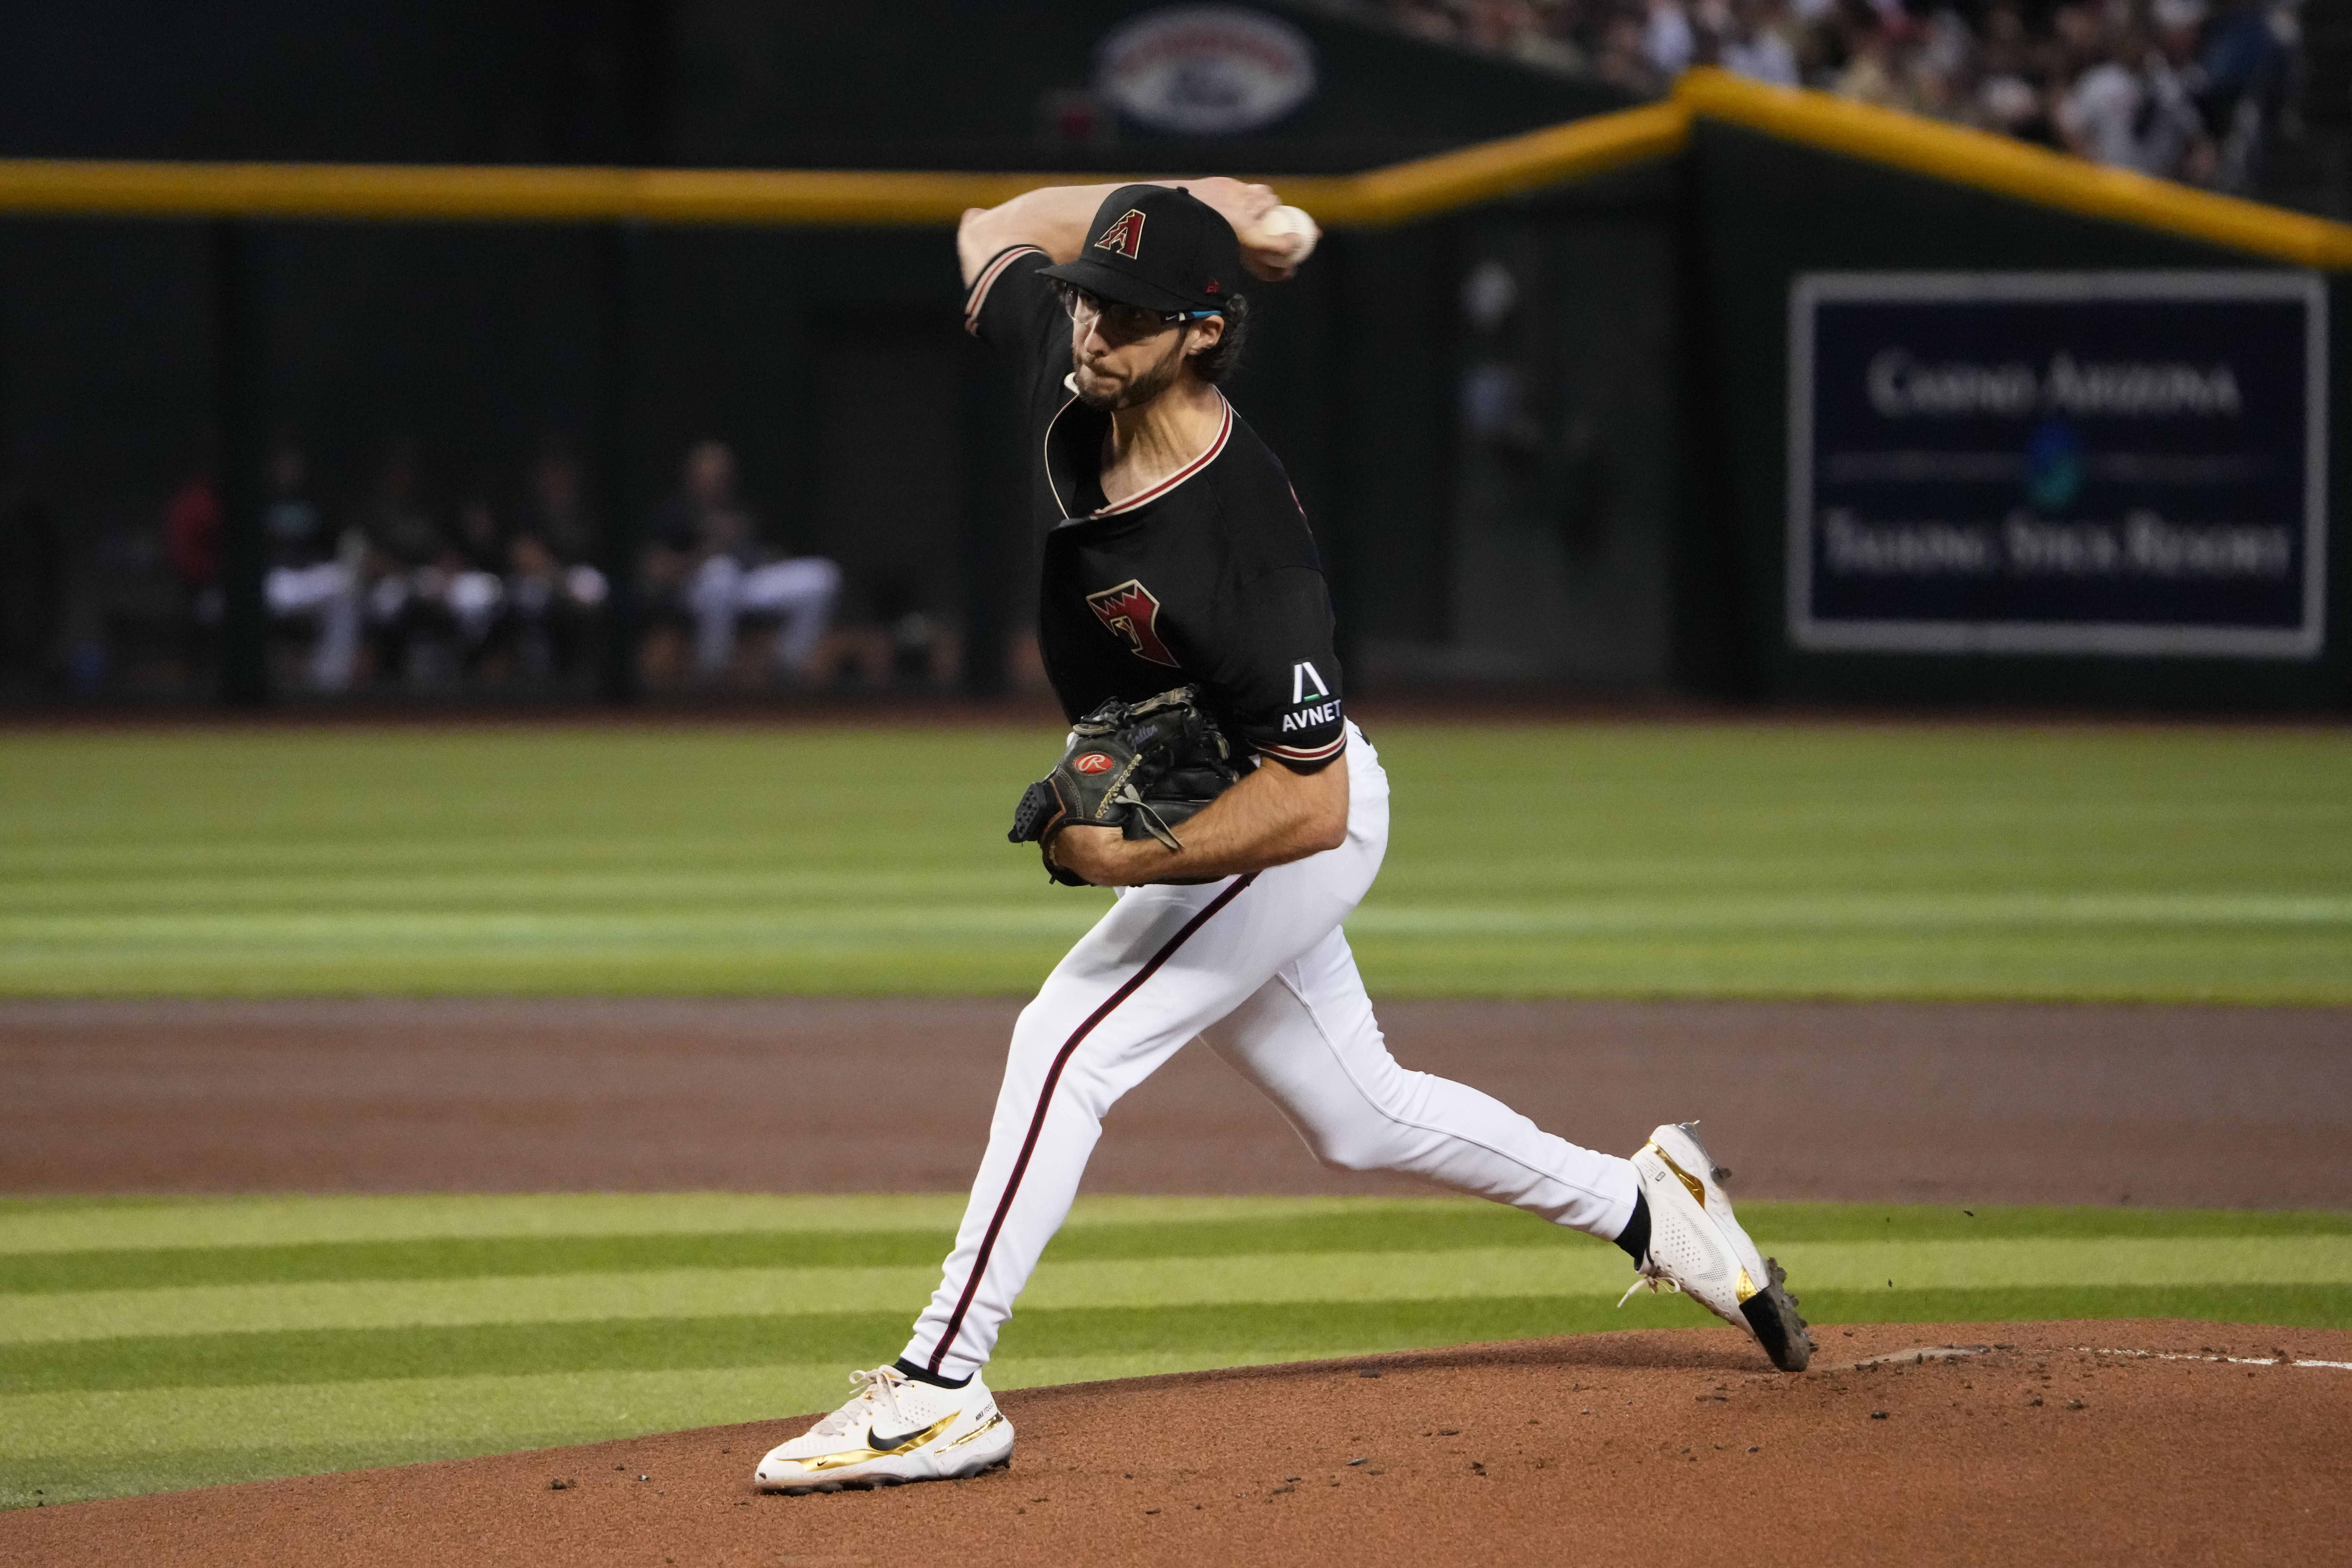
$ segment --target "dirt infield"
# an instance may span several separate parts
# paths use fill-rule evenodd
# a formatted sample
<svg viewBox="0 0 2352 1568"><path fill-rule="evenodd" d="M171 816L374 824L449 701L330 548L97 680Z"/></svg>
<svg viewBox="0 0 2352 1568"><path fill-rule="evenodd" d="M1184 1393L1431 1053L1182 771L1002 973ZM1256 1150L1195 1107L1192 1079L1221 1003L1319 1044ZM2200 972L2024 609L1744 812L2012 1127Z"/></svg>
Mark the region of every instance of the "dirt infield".
<svg viewBox="0 0 2352 1568"><path fill-rule="evenodd" d="M884 1169L903 1191L961 1189L977 1162L1016 1003L999 1000L775 1001L357 1001L0 1003L0 1192L730 1190L859 1191ZM2352 1207L2352 1010L1874 1004L1462 1002L1389 1004L1381 1016L1402 1060L1489 1089L1572 1141L1625 1150L1660 1120L1701 1117L1746 1196L1890 1201L2065 1202L2265 1207ZM1207 1052L1190 1048L1115 1110L1087 1180L1094 1192L1322 1193L1423 1190L1398 1181L1321 1171L1274 1110Z"/></svg>
<svg viewBox="0 0 2352 1568"><path fill-rule="evenodd" d="M755 1458L808 1417L560 1449L0 1514L0 1561L49 1565L301 1563L320 1568L493 1562L513 1568L593 1563L2232 1563L2339 1562L2352 1532L2352 1332L2241 1330L2179 1321L1832 1329L1811 1374L1784 1378L1728 1330L1624 1333L1028 1391L1003 1400L1021 1436L1012 1470L968 1482L805 1498L762 1497L748 1486ZM2343 1365L2250 1364L2209 1359L2218 1352ZM1945 1345L1985 1348L1938 1360Z"/></svg>

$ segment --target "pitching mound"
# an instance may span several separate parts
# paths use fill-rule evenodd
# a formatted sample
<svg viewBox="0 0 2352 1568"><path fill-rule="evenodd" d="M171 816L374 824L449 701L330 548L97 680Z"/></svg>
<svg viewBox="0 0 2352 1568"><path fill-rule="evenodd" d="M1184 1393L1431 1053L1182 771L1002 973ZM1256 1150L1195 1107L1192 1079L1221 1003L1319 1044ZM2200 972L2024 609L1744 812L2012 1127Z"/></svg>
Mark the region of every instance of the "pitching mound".
<svg viewBox="0 0 2352 1568"><path fill-rule="evenodd" d="M23 1511L0 1517L0 1562L52 1564L534 1564L1016 1563L2273 1563L2336 1561L2352 1531L2352 1333L2143 1322L1826 1328L1811 1373L1784 1377L1729 1330L1613 1334L1016 1392L1002 1400L1021 1435L1011 1471L967 1482L801 1498L759 1496L747 1484L757 1456L810 1417L553 1450Z"/></svg>

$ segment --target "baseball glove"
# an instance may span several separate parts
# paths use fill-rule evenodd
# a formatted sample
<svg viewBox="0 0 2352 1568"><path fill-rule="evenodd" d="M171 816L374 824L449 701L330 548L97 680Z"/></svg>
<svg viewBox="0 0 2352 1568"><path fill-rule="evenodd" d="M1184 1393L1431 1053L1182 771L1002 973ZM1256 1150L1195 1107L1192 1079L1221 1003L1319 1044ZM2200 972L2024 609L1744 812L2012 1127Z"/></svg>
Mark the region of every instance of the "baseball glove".
<svg viewBox="0 0 2352 1568"><path fill-rule="evenodd" d="M1077 721L1062 759L1046 777L1030 785L1017 805L1008 841L1039 843L1049 875L1066 886L1087 886L1087 882L1056 865L1044 848L1059 829L1073 823L1119 827L1127 839L1152 837L1172 850L1183 847L1175 829L1238 780L1226 738L1198 704L1198 689L1187 685L1131 704L1113 700Z"/></svg>

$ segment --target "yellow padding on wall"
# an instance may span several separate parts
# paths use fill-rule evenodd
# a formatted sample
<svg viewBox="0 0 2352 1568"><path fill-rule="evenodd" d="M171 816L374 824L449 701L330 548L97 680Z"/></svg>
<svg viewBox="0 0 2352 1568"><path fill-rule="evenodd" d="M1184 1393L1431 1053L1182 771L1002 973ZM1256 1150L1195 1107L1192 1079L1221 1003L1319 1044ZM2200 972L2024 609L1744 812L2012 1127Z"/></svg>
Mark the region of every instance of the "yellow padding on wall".
<svg viewBox="0 0 2352 1568"><path fill-rule="evenodd" d="M1713 68L1688 71L1675 89L1675 99L1696 113L1845 155L2086 216L2116 220L2318 268L2352 268L2352 226L2091 163L1994 134L1842 100L1824 93L1768 86Z"/></svg>
<svg viewBox="0 0 2352 1568"><path fill-rule="evenodd" d="M1278 185L1286 198L1332 224L1374 226L1394 224L1669 155L1681 150L1688 137L1688 114L1681 106L1667 102L1602 115L1330 182L1336 187L1322 208L1298 194L1303 182L1285 179Z"/></svg>
<svg viewBox="0 0 2352 1568"><path fill-rule="evenodd" d="M949 225L969 207L989 206L1042 184L1105 183L1118 175L816 171L683 171L591 168L0 161L0 211L58 214L479 221L593 221L836 226ZM1282 178L1281 194L1329 225L1392 224L1675 152L1686 135L1687 115L1673 104L1660 104L1578 121L1359 175Z"/></svg>
<svg viewBox="0 0 2352 1568"><path fill-rule="evenodd" d="M2352 268L2352 226L2086 163L1998 136L1798 89L1773 88L1705 68L1685 74L1672 100L1599 116L1355 175L1279 178L1281 195L1331 226L1385 226L1552 185L1680 152L1696 113L1831 152L2057 208L2140 226L2316 268ZM154 163L0 160L0 213L442 221L592 221L830 226L951 225L967 207L988 206L1044 184L1097 184L1118 176L1087 174Z"/></svg>
<svg viewBox="0 0 2352 1568"><path fill-rule="evenodd" d="M0 161L0 210L52 214L483 221L601 221L835 226L949 224L967 207L992 205L1057 177L1025 174L673 170L565 167L152 163L77 161Z"/></svg>

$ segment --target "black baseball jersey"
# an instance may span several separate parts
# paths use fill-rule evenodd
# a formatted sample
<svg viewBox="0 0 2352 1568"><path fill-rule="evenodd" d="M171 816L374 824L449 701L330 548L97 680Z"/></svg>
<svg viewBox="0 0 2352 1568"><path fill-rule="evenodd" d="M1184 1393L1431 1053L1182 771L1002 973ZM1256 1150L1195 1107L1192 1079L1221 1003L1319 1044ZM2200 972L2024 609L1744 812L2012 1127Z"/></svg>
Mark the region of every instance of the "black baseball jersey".
<svg viewBox="0 0 2352 1568"><path fill-rule="evenodd" d="M1071 720L1114 698L1135 700L1190 681L1202 689L1206 706L1237 743L1294 764L1320 765L1344 750L1341 689L1328 588L1309 527L1281 463L1227 404L1221 431L1192 462L1148 489L1111 506L1099 485L1100 455L1108 416L1079 402L1069 385L1071 322L1040 269L1051 262L1044 250L1022 245L999 253L982 271L966 299L966 326L1017 366L1032 441L1034 512L1045 531L1038 634L1045 671Z"/></svg>

